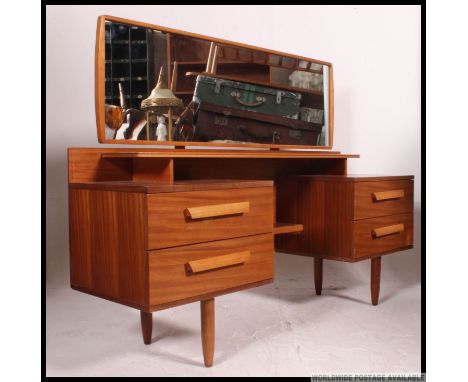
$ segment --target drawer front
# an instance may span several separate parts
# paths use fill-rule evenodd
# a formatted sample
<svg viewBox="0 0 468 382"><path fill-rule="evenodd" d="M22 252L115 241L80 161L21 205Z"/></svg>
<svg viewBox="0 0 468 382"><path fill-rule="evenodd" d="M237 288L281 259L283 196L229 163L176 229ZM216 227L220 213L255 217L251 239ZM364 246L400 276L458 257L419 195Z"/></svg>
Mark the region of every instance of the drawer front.
<svg viewBox="0 0 468 382"><path fill-rule="evenodd" d="M205 242L271 232L273 231L274 200L272 187L259 187L242 189L165 193L148 195L148 238L147 249L157 249Z"/></svg>
<svg viewBox="0 0 468 382"><path fill-rule="evenodd" d="M389 181L357 182L354 183L354 220L390 215L405 213L409 213L413 211L413 180L400 180L398 181Z"/></svg>
<svg viewBox="0 0 468 382"><path fill-rule="evenodd" d="M209 293L219 292L227 289L241 286L256 282L272 279L274 274L274 257L273 234L263 234L254 236L179 247L152 251L148 251L149 277L149 301L151 306L163 304L191 298Z"/></svg>
<svg viewBox="0 0 468 382"><path fill-rule="evenodd" d="M381 253L400 250L405 247L413 246L413 214L409 213L362 220L353 222L354 251L353 256L355 258L363 257Z"/></svg>

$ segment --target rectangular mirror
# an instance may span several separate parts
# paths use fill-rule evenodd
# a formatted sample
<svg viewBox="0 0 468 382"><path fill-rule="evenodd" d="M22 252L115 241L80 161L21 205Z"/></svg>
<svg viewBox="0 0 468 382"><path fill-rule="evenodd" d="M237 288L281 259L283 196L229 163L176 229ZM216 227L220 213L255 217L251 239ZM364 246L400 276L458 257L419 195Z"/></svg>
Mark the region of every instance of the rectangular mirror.
<svg viewBox="0 0 468 382"><path fill-rule="evenodd" d="M101 16L98 20L96 46L96 115L99 142L183 146L211 145L215 146L289 148L312 148L331 149L333 141L333 69L330 63L166 28L109 16Z"/></svg>

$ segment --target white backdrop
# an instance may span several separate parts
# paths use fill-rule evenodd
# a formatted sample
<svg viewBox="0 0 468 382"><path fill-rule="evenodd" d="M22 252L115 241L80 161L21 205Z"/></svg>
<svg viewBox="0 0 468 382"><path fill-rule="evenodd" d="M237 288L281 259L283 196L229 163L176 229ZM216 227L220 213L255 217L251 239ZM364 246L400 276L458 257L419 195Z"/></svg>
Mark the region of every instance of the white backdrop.
<svg viewBox="0 0 468 382"><path fill-rule="evenodd" d="M68 283L68 240L67 169L66 148L72 146L98 146L94 110L94 55L96 24L98 15L106 14L123 17L328 61L334 64L335 100L335 115L334 150L362 155L360 159L349 159L348 173L396 175L415 174L415 249L411 251L414 256L390 256L384 260L383 277L391 277L404 282L418 282L420 277L421 125L421 30L420 7L414 6L183 6L46 6L46 110L47 254L47 278L49 282ZM368 262L350 266L337 262L325 267L325 287L328 277L345 278L351 273L368 274Z"/></svg>

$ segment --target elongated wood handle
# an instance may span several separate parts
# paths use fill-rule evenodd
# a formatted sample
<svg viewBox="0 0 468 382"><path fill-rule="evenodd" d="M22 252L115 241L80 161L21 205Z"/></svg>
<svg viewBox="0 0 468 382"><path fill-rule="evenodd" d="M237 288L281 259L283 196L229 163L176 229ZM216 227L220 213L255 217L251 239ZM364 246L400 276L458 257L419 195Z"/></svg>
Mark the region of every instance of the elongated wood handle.
<svg viewBox="0 0 468 382"><path fill-rule="evenodd" d="M385 191L372 193L372 197L374 201L382 201L386 200L403 198L405 194L404 195L404 190L392 190L390 191Z"/></svg>
<svg viewBox="0 0 468 382"><path fill-rule="evenodd" d="M397 225L393 225L384 227L376 228L372 230L372 236L376 238L377 238L393 234L399 233L404 231L404 224L395 224Z"/></svg>
<svg viewBox="0 0 468 382"><path fill-rule="evenodd" d="M215 257L186 262L185 266L186 270L191 273L197 273L216 269L225 267L244 263L250 259L250 251L244 251Z"/></svg>
<svg viewBox="0 0 468 382"><path fill-rule="evenodd" d="M247 213L250 211L250 202L239 202L235 203L212 205L186 208L184 211L185 217L192 219L198 219L236 214Z"/></svg>

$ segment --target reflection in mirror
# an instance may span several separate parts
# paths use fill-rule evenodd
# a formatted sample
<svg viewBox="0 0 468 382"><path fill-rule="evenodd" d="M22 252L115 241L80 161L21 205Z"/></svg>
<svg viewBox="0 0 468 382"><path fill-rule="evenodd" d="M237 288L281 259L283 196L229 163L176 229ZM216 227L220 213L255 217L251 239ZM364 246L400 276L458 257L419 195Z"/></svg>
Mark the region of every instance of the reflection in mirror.
<svg viewBox="0 0 468 382"><path fill-rule="evenodd" d="M155 30L106 20L105 26L105 135L108 140L175 141L194 142L276 144L318 146L329 146L330 95L329 66L316 62L198 38L187 35ZM177 110L158 108L148 111L141 103L151 95L164 94L181 100L183 107Z"/></svg>

